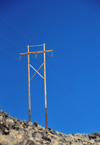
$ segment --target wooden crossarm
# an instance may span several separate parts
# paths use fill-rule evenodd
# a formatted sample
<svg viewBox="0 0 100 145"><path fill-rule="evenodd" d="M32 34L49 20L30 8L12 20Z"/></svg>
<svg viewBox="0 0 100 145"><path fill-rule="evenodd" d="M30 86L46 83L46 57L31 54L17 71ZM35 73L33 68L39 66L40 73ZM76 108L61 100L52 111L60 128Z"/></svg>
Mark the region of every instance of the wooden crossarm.
<svg viewBox="0 0 100 145"><path fill-rule="evenodd" d="M30 54L43 53L49 52L53 52L53 50L47 50L45 51L38 51L32 52L20 53L20 55L25 55Z"/></svg>

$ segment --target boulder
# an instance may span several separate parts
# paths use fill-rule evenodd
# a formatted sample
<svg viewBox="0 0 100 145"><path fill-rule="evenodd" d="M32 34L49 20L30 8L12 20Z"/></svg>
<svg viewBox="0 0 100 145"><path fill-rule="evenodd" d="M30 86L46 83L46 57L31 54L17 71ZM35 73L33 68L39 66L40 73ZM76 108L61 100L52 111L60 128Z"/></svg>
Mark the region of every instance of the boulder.
<svg viewBox="0 0 100 145"><path fill-rule="evenodd" d="M33 124L34 127L37 127L38 126L38 122L36 120Z"/></svg>

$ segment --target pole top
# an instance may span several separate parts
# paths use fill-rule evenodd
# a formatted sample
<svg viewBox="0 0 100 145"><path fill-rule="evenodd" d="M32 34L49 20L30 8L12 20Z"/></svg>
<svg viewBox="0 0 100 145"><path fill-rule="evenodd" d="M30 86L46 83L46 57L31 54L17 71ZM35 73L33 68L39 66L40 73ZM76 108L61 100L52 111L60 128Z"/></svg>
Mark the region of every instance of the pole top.
<svg viewBox="0 0 100 145"><path fill-rule="evenodd" d="M43 43L43 46L45 46L45 43Z"/></svg>

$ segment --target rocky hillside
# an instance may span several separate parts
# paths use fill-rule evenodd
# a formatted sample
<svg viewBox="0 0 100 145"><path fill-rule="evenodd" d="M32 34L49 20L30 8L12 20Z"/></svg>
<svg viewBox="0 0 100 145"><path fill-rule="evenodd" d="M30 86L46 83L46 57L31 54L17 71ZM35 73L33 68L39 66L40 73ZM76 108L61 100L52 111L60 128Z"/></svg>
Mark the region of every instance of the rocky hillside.
<svg viewBox="0 0 100 145"><path fill-rule="evenodd" d="M46 129L39 126L37 122L32 123L32 122L25 121L21 121L16 118L14 118L8 115L8 114L1 110L0 113L0 145L100 145L100 133L92 133L92 135L78 134L74 134L66 135L50 129L51 128Z"/></svg>

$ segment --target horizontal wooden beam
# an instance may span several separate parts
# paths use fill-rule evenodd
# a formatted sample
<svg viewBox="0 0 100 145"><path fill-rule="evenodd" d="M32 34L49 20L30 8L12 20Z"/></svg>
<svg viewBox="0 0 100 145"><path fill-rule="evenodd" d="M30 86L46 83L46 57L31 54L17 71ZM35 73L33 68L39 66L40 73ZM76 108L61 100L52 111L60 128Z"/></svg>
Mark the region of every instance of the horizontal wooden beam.
<svg viewBox="0 0 100 145"><path fill-rule="evenodd" d="M44 51L40 51L32 52L27 53L29 52L24 53L20 53L20 55L25 55L30 54L43 53L49 52L53 52L53 50L48 50Z"/></svg>

